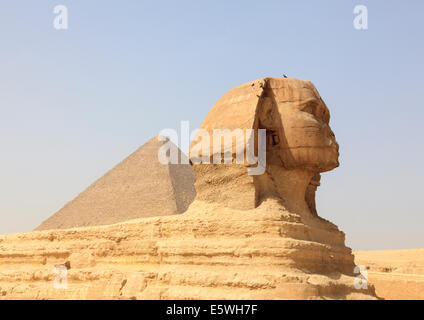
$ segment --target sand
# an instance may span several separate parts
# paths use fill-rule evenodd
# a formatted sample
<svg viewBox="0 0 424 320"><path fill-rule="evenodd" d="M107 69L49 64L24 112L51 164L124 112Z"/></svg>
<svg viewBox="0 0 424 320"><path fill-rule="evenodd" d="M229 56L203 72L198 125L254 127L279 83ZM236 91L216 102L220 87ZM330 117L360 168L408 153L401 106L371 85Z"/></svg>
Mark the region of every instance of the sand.
<svg viewBox="0 0 424 320"><path fill-rule="evenodd" d="M375 285L377 295L385 299L405 299L424 300L424 249L407 249L405 250L388 250L366 251L354 251L356 265L366 265L369 269L368 271L369 281Z"/></svg>

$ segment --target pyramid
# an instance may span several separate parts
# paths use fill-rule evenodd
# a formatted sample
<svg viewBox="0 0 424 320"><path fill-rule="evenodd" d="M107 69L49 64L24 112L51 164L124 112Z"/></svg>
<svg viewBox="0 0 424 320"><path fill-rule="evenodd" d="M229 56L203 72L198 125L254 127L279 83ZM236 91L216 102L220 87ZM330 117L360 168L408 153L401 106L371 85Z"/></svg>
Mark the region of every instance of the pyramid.
<svg viewBox="0 0 424 320"><path fill-rule="evenodd" d="M95 182L56 213L34 230L64 229L76 227L106 225L144 217L161 216L177 214L184 212L195 197L196 192L194 188L195 176L190 164L161 164L158 159L158 150L165 143L171 141L159 141L158 137L154 137ZM173 145L178 150L180 157L186 157L177 147Z"/></svg>

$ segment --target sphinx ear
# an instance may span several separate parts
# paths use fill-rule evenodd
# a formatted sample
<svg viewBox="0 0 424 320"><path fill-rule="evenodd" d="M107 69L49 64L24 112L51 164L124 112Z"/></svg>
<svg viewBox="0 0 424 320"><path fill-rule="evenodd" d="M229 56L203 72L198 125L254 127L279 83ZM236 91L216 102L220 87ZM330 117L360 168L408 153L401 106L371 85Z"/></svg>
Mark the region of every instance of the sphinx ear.
<svg viewBox="0 0 424 320"><path fill-rule="evenodd" d="M287 142L285 138L281 118L272 90L269 88L264 91L258 103L255 122L258 129L266 129L266 155L267 159L266 164L281 166L285 167L285 158L286 154L282 152L287 146Z"/></svg>

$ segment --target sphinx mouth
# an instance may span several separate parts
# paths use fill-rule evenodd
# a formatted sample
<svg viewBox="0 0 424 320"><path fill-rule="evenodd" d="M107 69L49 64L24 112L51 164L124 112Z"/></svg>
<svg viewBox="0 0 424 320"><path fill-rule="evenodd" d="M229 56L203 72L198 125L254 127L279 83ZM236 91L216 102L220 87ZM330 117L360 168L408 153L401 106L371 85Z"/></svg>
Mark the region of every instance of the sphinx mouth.
<svg viewBox="0 0 424 320"><path fill-rule="evenodd" d="M337 153L338 155L339 153L339 145L333 138L330 143L330 147L334 149Z"/></svg>
<svg viewBox="0 0 424 320"><path fill-rule="evenodd" d="M337 163L337 167L339 164L339 163L338 159L340 155L339 151L337 150L339 149L334 149L335 153L335 159Z"/></svg>

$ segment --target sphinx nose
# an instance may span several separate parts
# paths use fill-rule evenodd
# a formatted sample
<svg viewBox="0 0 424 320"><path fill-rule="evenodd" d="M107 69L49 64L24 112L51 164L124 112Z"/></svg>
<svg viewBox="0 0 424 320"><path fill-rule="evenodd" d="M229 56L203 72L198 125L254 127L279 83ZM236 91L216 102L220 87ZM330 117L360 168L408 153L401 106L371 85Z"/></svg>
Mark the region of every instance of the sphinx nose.
<svg viewBox="0 0 424 320"><path fill-rule="evenodd" d="M339 145L335 139L334 140L333 145L334 145L338 153L339 149Z"/></svg>
<svg viewBox="0 0 424 320"><path fill-rule="evenodd" d="M331 138L335 139L335 134L334 133L328 125L326 126L327 130L328 133Z"/></svg>
<svg viewBox="0 0 424 320"><path fill-rule="evenodd" d="M335 146L335 147L337 151L339 150L339 146L336 140L335 134L334 133L329 126L327 126L328 134L330 138L330 145Z"/></svg>

